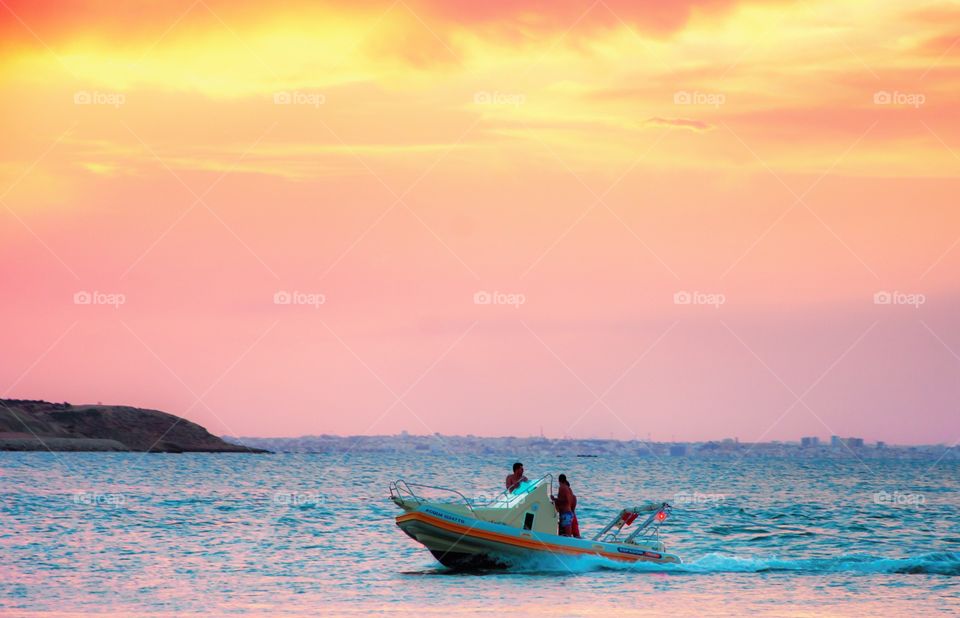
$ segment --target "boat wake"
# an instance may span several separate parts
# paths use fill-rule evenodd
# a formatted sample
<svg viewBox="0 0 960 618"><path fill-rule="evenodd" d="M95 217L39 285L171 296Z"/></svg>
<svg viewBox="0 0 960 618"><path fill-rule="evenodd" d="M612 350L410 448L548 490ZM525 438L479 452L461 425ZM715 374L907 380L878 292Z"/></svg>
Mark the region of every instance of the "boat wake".
<svg viewBox="0 0 960 618"><path fill-rule="evenodd" d="M716 553L707 554L682 564L666 564L640 563L626 564L594 556L571 557L547 556L513 564L510 570L517 572L564 572L581 573L599 570L611 570L633 572L693 574L790 572L799 573L925 574L951 576L960 576L960 552L937 552L916 555L908 558L893 558L866 554L850 555L832 558L789 559L773 556L761 557Z"/></svg>

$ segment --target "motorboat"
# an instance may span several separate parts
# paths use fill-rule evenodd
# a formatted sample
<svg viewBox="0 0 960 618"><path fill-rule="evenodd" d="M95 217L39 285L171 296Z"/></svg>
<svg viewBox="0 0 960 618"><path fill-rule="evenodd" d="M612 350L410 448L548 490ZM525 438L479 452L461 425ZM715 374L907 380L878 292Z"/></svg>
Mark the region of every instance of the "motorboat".
<svg viewBox="0 0 960 618"><path fill-rule="evenodd" d="M512 566L530 558L594 556L622 563L681 563L680 557L666 551L660 539L660 527L672 510L666 502L649 502L621 510L590 539L559 535L559 516L553 504L553 478L549 474L534 481L524 481L512 491L505 491L489 501L470 499L456 489L418 484L399 479L389 484L390 498L404 512L395 518L397 526L410 537L426 547L441 564L454 569L501 568ZM442 494L439 499L427 499L425 494Z"/></svg>

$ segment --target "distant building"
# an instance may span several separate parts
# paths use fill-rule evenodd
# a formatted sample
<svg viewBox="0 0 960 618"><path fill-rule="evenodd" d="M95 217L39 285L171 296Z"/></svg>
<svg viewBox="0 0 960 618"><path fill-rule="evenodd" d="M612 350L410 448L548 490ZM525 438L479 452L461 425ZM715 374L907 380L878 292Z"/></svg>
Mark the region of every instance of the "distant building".
<svg viewBox="0 0 960 618"><path fill-rule="evenodd" d="M818 437L814 436L810 437L801 437L801 447L814 447L820 445L820 441Z"/></svg>
<svg viewBox="0 0 960 618"><path fill-rule="evenodd" d="M687 449L686 445L672 445L669 450L670 456L677 457L682 457L687 455Z"/></svg>
<svg viewBox="0 0 960 618"><path fill-rule="evenodd" d="M876 444L876 448L881 449L886 448L886 443L883 441L877 441Z"/></svg>
<svg viewBox="0 0 960 618"><path fill-rule="evenodd" d="M840 438L839 436L831 436L831 447L839 447L844 446L848 448L859 448L864 446L864 439L857 437Z"/></svg>

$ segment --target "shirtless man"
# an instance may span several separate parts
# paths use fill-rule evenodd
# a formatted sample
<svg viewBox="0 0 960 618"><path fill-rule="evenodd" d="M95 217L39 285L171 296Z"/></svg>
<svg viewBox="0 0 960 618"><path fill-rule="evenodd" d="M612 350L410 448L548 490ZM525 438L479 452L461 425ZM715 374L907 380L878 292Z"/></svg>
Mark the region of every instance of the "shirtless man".
<svg viewBox="0 0 960 618"><path fill-rule="evenodd" d="M575 536L573 529L574 510L576 505L576 497L571 488L565 474L560 474L558 478L558 490L557 495L554 499L554 504L556 509L559 514L559 534L562 536ZM577 525L577 533L579 533L579 528Z"/></svg>
<svg viewBox="0 0 960 618"><path fill-rule="evenodd" d="M507 476L505 480L506 490L509 492L513 492L519 487L522 482L527 482L528 480L524 475L524 471L523 464L519 462L513 464L513 473Z"/></svg>

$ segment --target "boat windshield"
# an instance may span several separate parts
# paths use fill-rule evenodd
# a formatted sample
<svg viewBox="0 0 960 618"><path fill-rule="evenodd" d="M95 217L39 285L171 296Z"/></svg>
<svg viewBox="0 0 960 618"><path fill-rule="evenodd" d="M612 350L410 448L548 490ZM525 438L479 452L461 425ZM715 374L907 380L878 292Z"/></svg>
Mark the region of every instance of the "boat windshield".
<svg viewBox="0 0 960 618"><path fill-rule="evenodd" d="M487 508L511 508L517 505L524 497L535 489L546 480L542 478L535 481L523 481L511 492L503 492L488 505Z"/></svg>

